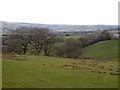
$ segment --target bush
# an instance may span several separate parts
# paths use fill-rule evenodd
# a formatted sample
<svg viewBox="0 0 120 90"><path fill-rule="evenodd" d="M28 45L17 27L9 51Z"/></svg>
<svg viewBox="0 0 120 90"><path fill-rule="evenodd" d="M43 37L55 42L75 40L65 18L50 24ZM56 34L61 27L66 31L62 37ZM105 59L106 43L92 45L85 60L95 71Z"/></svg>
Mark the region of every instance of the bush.
<svg viewBox="0 0 120 90"><path fill-rule="evenodd" d="M64 44L58 47L56 47L56 52L57 56L71 58L78 58L79 57L81 53L80 46L80 42L78 40L72 39L67 39L64 43Z"/></svg>

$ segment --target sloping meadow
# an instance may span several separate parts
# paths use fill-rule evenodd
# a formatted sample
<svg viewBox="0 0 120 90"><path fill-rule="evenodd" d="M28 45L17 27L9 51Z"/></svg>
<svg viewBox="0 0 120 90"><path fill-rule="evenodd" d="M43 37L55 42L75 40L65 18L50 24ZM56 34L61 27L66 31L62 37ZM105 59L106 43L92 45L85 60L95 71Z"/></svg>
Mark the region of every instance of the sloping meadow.
<svg viewBox="0 0 120 90"><path fill-rule="evenodd" d="M118 74L119 76L118 62L116 61L108 61L110 60L103 61L99 61L83 59L76 59L60 58L56 57L38 56L34 56L28 55L25 60L15 60L4 58L3 61L3 88L117 88L118 86Z"/></svg>

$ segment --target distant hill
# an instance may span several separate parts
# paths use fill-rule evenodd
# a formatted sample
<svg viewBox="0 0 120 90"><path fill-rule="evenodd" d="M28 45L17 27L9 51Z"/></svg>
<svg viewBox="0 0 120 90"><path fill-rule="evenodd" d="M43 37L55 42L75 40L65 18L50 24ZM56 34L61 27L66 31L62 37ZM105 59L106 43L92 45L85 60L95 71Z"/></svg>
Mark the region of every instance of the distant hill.
<svg viewBox="0 0 120 90"><path fill-rule="evenodd" d="M13 31L14 30L17 28L22 27L31 27L44 28L48 28L52 31L57 32L61 30L68 31L94 31L99 30L112 29L116 30L117 26L118 25L74 25L60 24L41 24L31 23L27 23L13 22L9 22L1 21L0 23L2 23L2 27L0 24L0 28L2 28L2 30L4 33Z"/></svg>
<svg viewBox="0 0 120 90"><path fill-rule="evenodd" d="M103 41L93 44L90 46L84 48L83 56L88 57L96 57L111 58L118 58L118 40L109 40L107 41Z"/></svg>

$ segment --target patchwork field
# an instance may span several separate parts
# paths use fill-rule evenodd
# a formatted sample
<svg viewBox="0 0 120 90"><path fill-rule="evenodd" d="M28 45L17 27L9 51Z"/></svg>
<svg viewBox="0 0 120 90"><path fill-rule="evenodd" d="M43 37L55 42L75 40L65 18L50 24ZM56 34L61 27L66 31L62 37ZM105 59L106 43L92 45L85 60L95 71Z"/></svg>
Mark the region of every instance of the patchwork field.
<svg viewBox="0 0 120 90"><path fill-rule="evenodd" d="M118 62L116 61L99 61L91 60L75 59L71 59L54 57L36 56L25 56L23 57L27 60L19 60L3 59L3 88L64 88L62 87L67 88L117 88L118 86L118 72L119 74L118 67Z"/></svg>

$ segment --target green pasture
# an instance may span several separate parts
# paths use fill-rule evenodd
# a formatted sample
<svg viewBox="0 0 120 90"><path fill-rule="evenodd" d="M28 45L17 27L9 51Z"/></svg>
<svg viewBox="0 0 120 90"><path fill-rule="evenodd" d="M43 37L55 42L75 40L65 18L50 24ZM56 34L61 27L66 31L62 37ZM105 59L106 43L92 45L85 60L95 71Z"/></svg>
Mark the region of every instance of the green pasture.
<svg viewBox="0 0 120 90"><path fill-rule="evenodd" d="M88 57L97 57L112 58L118 58L118 40L109 40L107 41L103 41L96 43L84 48L83 51L83 56Z"/></svg>
<svg viewBox="0 0 120 90"><path fill-rule="evenodd" d="M65 39L74 38L74 39L78 39L84 37L86 35L73 35L69 36L65 36Z"/></svg>
<svg viewBox="0 0 120 90"><path fill-rule="evenodd" d="M13 59L2 58L4 59L2 61L3 65L2 70L3 68L2 75L3 73L2 82L3 88L117 88L118 86L118 62L112 61L99 61L83 59L74 59L62 58L54 57L40 56L36 56L29 55L22 57L26 59L11 60Z"/></svg>

